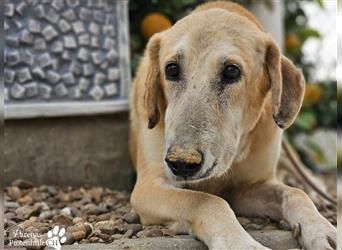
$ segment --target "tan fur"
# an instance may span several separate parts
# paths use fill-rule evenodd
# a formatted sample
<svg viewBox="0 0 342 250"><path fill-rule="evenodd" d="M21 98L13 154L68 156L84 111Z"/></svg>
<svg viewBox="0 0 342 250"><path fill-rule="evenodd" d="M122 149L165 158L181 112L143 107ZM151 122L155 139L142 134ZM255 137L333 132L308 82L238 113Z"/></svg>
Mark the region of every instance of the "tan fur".
<svg viewBox="0 0 342 250"><path fill-rule="evenodd" d="M301 242L306 249L332 249L332 245L336 238L336 229L320 215L307 195L299 190L285 186L276 180L275 173L281 147L282 131L279 127L286 128L292 124L301 106L304 90L304 83L302 75L289 60L281 56L278 48L270 36L262 30L261 25L253 15L238 5L225 2L212 2L198 7L193 13L179 21L168 30L154 35L150 40L134 81L131 93L130 151L137 173L137 180L131 198L132 206L140 216L143 223L150 224L168 224L182 232L191 232L205 242L210 249L266 249L262 245L251 238L238 222L235 213L250 216L267 216L276 220L285 219L294 227L300 224L302 231ZM197 164L203 159L202 168L193 176L186 179L180 179L171 173L165 162L165 157ZM239 81L228 86L222 84L219 77L221 68L228 63L238 64L242 71L242 75ZM171 62L176 62L180 65L183 78L176 82L167 80L164 73L165 65ZM198 151L203 152L203 158Z"/></svg>

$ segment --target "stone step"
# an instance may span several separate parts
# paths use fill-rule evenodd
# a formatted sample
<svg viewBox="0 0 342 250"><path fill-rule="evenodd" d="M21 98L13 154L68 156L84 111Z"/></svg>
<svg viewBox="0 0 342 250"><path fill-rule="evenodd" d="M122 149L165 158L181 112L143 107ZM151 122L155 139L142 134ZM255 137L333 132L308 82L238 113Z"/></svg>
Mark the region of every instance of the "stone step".
<svg viewBox="0 0 342 250"><path fill-rule="evenodd" d="M84 245L84 244L79 245L75 245L63 246L62 250L81 250L85 249L90 250L118 250L122 249L141 250L200 250L206 250L207 248L201 241L197 240L190 236L177 236L173 238L159 237L149 238L131 239L127 239L117 240L110 244L99 244L97 243ZM250 235L259 242L264 245L272 249L277 250L293 249L300 248L296 239L294 239L292 231L274 230L269 230L265 231L261 230L259 231L249 231Z"/></svg>

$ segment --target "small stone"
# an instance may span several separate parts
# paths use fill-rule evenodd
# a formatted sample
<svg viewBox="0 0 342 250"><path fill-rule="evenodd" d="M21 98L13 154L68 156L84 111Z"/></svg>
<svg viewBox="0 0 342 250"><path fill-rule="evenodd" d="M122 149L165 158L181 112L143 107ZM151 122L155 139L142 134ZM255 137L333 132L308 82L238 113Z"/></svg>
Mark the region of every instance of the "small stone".
<svg viewBox="0 0 342 250"><path fill-rule="evenodd" d="M61 31L65 33L66 32L70 30L71 28L70 24L66 21L63 19L62 19L58 22L58 26Z"/></svg>
<svg viewBox="0 0 342 250"><path fill-rule="evenodd" d="M46 78L50 83L55 84L59 81L61 77L60 76L56 71L50 70L48 72L47 70Z"/></svg>
<svg viewBox="0 0 342 250"><path fill-rule="evenodd" d="M72 27L74 31L76 34L83 33L85 30L83 23L84 22L79 21L75 21L77 22L72 23Z"/></svg>
<svg viewBox="0 0 342 250"><path fill-rule="evenodd" d="M80 45L89 45L90 43L90 35L88 34L83 34L78 36L78 41Z"/></svg>
<svg viewBox="0 0 342 250"><path fill-rule="evenodd" d="M67 215L68 216L72 216L72 212L70 207L66 207L61 210L61 214Z"/></svg>
<svg viewBox="0 0 342 250"><path fill-rule="evenodd" d="M100 27L97 23L93 22L92 21L89 25L89 30L92 34L97 35L100 33Z"/></svg>
<svg viewBox="0 0 342 250"><path fill-rule="evenodd" d="M6 19L5 18L4 27L5 31L9 30L10 27Z"/></svg>
<svg viewBox="0 0 342 250"><path fill-rule="evenodd" d="M51 4L51 5L55 10L60 11L65 5L63 0L54 0Z"/></svg>
<svg viewBox="0 0 342 250"><path fill-rule="evenodd" d="M21 59L22 61L23 62L31 66L33 65L34 61L34 57L32 53L28 50L24 50L21 55Z"/></svg>
<svg viewBox="0 0 342 250"><path fill-rule="evenodd" d="M71 60L72 59L72 55L71 55L70 51L64 51L62 55L62 58L65 60Z"/></svg>
<svg viewBox="0 0 342 250"><path fill-rule="evenodd" d="M42 31L42 33L46 40L50 41L51 40L57 36L58 34L58 33L54 27L50 25L46 26Z"/></svg>
<svg viewBox="0 0 342 250"><path fill-rule="evenodd" d="M115 30L114 26L110 25L106 25L102 27L103 31L103 34L108 36L115 37Z"/></svg>
<svg viewBox="0 0 342 250"><path fill-rule="evenodd" d="M76 7L80 4L79 0L66 0L68 5L68 6L72 7Z"/></svg>
<svg viewBox="0 0 342 250"><path fill-rule="evenodd" d="M115 49L111 49L106 56L106 58L107 58L109 62L114 63L115 63L118 57L118 55Z"/></svg>
<svg viewBox="0 0 342 250"><path fill-rule="evenodd" d="M108 76L107 74L108 80L113 81L115 81L119 79L119 70L116 68L112 68L108 70Z"/></svg>
<svg viewBox="0 0 342 250"><path fill-rule="evenodd" d="M49 53L46 52L44 53L39 56L38 55L37 62L38 60L38 65L42 68L46 67L52 64L52 60L49 54Z"/></svg>
<svg viewBox="0 0 342 250"><path fill-rule="evenodd" d="M57 195L58 194L58 190L57 189L55 186L47 186L47 190L50 195L53 196Z"/></svg>
<svg viewBox="0 0 342 250"><path fill-rule="evenodd" d="M104 92L101 87L100 87L96 85L97 86L94 86L90 91L90 95L94 98L92 99L99 101L97 100L101 100L104 95Z"/></svg>
<svg viewBox="0 0 342 250"><path fill-rule="evenodd" d="M35 6L38 2L38 0L27 0L27 3L31 6Z"/></svg>
<svg viewBox="0 0 342 250"><path fill-rule="evenodd" d="M26 84L25 83L26 95L28 97L32 97L38 95L39 90L38 88L38 84L34 82Z"/></svg>
<svg viewBox="0 0 342 250"><path fill-rule="evenodd" d="M28 27L29 31L31 31L33 33L37 33L41 32L41 24L37 21L33 19L29 19L28 23Z"/></svg>
<svg viewBox="0 0 342 250"><path fill-rule="evenodd" d="M91 39L91 44L90 42L91 47L96 48L100 47L99 46L99 40L97 36L92 36Z"/></svg>
<svg viewBox="0 0 342 250"><path fill-rule="evenodd" d="M78 85L80 90L82 91L87 90L90 85L90 81L88 79L84 78L80 78L79 83Z"/></svg>
<svg viewBox="0 0 342 250"><path fill-rule="evenodd" d="M74 36L70 35L66 36L64 38L64 45L66 48L70 48L72 49L77 47L77 44Z"/></svg>
<svg viewBox="0 0 342 250"><path fill-rule="evenodd" d="M94 226L97 227L102 233L110 235L117 233L120 233L121 231L118 227L113 221L102 221L100 222L99 222Z"/></svg>
<svg viewBox="0 0 342 250"><path fill-rule="evenodd" d="M85 214L90 215L94 215L95 213L95 215L99 213L99 211L96 205L91 203L89 204L88 204L83 207L82 206L82 210Z"/></svg>
<svg viewBox="0 0 342 250"><path fill-rule="evenodd" d="M112 39L108 37L107 36L104 40L103 44L103 48L107 50L109 50L115 47L115 40Z"/></svg>
<svg viewBox="0 0 342 250"><path fill-rule="evenodd" d="M91 10L87 9L88 8L81 7L80 10L80 14L79 12L80 19L84 20L85 21L91 20L92 14Z"/></svg>
<svg viewBox="0 0 342 250"><path fill-rule="evenodd" d="M89 76L93 74L94 72L94 68L92 64L88 63L89 64L84 64L83 67L83 75L85 76Z"/></svg>
<svg viewBox="0 0 342 250"><path fill-rule="evenodd" d="M47 46L45 40L42 38L36 38L34 42L34 49L39 50L46 50Z"/></svg>
<svg viewBox="0 0 342 250"><path fill-rule="evenodd" d="M100 64L100 68L105 71L107 71L107 70L109 66L109 65L108 61L104 61L104 62Z"/></svg>
<svg viewBox="0 0 342 250"><path fill-rule="evenodd" d="M20 21L16 19L12 19L12 22L14 26L17 30L19 30L24 27L23 26L22 22L20 22Z"/></svg>
<svg viewBox="0 0 342 250"><path fill-rule="evenodd" d="M133 234L135 234L142 230L143 230L143 228L142 224L126 224L124 226L126 231L127 230L132 230L133 232Z"/></svg>
<svg viewBox="0 0 342 250"><path fill-rule="evenodd" d="M64 214L60 214L56 216L53 220L56 224L57 223L62 226L68 227L73 225L72 218L69 216Z"/></svg>
<svg viewBox="0 0 342 250"><path fill-rule="evenodd" d="M19 45L19 38L15 36L6 36L6 45L12 47L17 48Z"/></svg>
<svg viewBox="0 0 342 250"><path fill-rule="evenodd" d="M75 240L78 241L85 238L86 237L86 233L83 231L76 231L78 232L73 232L72 235Z"/></svg>
<svg viewBox="0 0 342 250"><path fill-rule="evenodd" d="M48 10L50 11L48 11L46 16L45 17L46 20L53 24L56 24L59 19L59 15L58 14L55 10L51 9Z"/></svg>
<svg viewBox="0 0 342 250"><path fill-rule="evenodd" d="M74 87L70 88L69 92L69 96L74 99L79 99L82 95L82 93L79 87L75 86L77 87Z"/></svg>
<svg viewBox="0 0 342 250"><path fill-rule="evenodd" d="M112 83L113 84L108 84L104 86L105 92L107 96L113 96L117 94L118 93L116 84Z"/></svg>
<svg viewBox="0 0 342 250"><path fill-rule="evenodd" d="M68 94L68 90L64 84L62 83L58 84L54 89L54 90L57 96L62 97Z"/></svg>
<svg viewBox="0 0 342 250"><path fill-rule="evenodd" d="M59 53L63 52L63 43L60 41L55 41L51 46L51 51L55 53Z"/></svg>
<svg viewBox="0 0 342 250"><path fill-rule="evenodd" d="M12 187L8 187L7 190L6 188L8 196L10 197L14 200L16 200L20 198L22 194L21 190L18 187L14 186L10 186Z"/></svg>
<svg viewBox="0 0 342 250"><path fill-rule="evenodd" d="M94 10L93 15L95 21L102 23L105 21L105 15L103 11L98 10Z"/></svg>
<svg viewBox="0 0 342 250"><path fill-rule="evenodd" d="M49 99L51 97L52 89L50 86L43 84L41 84L39 85L40 91L41 96L45 99Z"/></svg>
<svg viewBox="0 0 342 250"><path fill-rule="evenodd" d="M42 220L49 220L53 218L54 214L52 211L44 211L39 214L39 218Z"/></svg>
<svg viewBox="0 0 342 250"><path fill-rule="evenodd" d="M104 53L103 53L99 51L98 52L94 52L91 54L93 62L97 65L101 63L105 60L105 56Z"/></svg>
<svg viewBox="0 0 342 250"><path fill-rule="evenodd" d="M79 62L75 61L74 61L70 64L69 69L69 71L75 74L76 75L81 75L82 73L82 66Z"/></svg>
<svg viewBox="0 0 342 250"><path fill-rule="evenodd" d="M12 202L6 201L5 204L6 211L8 209L10 210L19 208L19 206L18 202Z"/></svg>
<svg viewBox="0 0 342 250"><path fill-rule="evenodd" d="M34 8L34 12L36 16L40 18L44 18L45 16L45 10L43 5L38 5L38 6Z"/></svg>
<svg viewBox="0 0 342 250"><path fill-rule="evenodd" d="M18 200L19 203L22 204L27 204L25 205L31 204L33 203L33 199L30 195L26 195L24 196L19 199Z"/></svg>
<svg viewBox="0 0 342 250"><path fill-rule="evenodd" d="M176 234L176 232L170 229L161 229L163 236L169 236L174 237Z"/></svg>
<svg viewBox="0 0 342 250"><path fill-rule="evenodd" d="M132 229L128 229L130 230L127 230L124 234L123 238L131 238L134 234L134 233Z"/></svg>
<svg viewBox="0 0 342 250"><path fill-rule="evenodd" d="M127 222L131 224L134 223L139 223L139 218L138 214L133 211L132 211L128 213L123 216L123 219Z"/></svg>
<svg viewBox="0 0 342 250"><path fill-rule="evenodd" d="M19 3L16 7L16 11L21 15L23 15L25 10L27 6L28 5L24 2Z"/></svg>
<svg viewBox="0 0 342 250"><path fill-rule="evenodd" d="M69 8L70 9L66 9L68 10L64 11L62 15L69 21L74 21L76 19L76 15L74 11L75 10L73 10Z"/></svg>
<svg viewBox="0 0 342 250"><path fill-rule="evenodd" d="M66 73L62 75L62 79L64 83L69 84L73 84L75 83L75 79L73 74L69 72L70 73Z"/></svg>
<svg viewBox="0 0 342 250"><path fill-rule="evenodd" d="M88 50L82 47L78 52L77 58L83 61L88 61L89 59L89 54Z"/></svg>
<svg viewBox="0 0 342 250"><path fill-rule="evenodd" d="M16 75L15 71L11 70L7 68L5 68L4 73L4 79L6 83L11 84L14 82L15 76Z"/></svg>
<svg viewBox="0 0 342 250"><path fill-rule="evenodd" d="M21 83L25 82L32 79L32 78L29 68L24 68L18 71L18 81Z"/></svg>
<svg viewBox="0 0 342 250"><path fill-rule="evenodd" d="M19 63L20 61L20 55L18 51L16 50L14 51L7 52L7 50L5 55L6 63L7 64L11 66L13 66Z"/></svg>
<svg viewBox="0 0 342 250"><path fill-rule="evenodd" d="M20 217L24 219L27 219L31 217L35 212L32 207L33 206L22 206L15 210L16 214Z"/></svg>
<svg viewBox="0 0 342 250"><path fill-rule="evenodd" d="M34 69L33 67L32 74L36 76L37 76L42 79L45 79L45 74L43 70L39 67L35 67Z"/></svg>
<svg viewBox="0 0 342 250"><path fill-rule="evenodd" d="M163 236L163 234L161 230L157 229L146 229L148 230L144 230L137 233L137 237L141 238L152 237L159 237Z"/></svg>
<svg viewBox="0 0 342 250"><path fill-rule="evenodd" d="M12 17L14 14L14 5L9 3L6 3L5 5L4 12L5 16Z"/></svg>
<svg viewBox="0 0 342 250"><path fill-rule="evenodd" d="M95 85L99 85L104 82L105 78L106 78L104 74L102 73L96 73L94 77L94 83Z"/></svg>
<svg viewBox="0 0 342 250"><path fill-rule="evenodd" d="M5 102L9 101L10 97L9 90L6 86L4 89L4 96Z"/></svg>
<svg viewBox="0 0 342 250"><path fill-rule="evenodd" d="M32 44L33 42L34 36L26 29L24 29L21 34L20 39L23 42L28 44Z"/></svg>

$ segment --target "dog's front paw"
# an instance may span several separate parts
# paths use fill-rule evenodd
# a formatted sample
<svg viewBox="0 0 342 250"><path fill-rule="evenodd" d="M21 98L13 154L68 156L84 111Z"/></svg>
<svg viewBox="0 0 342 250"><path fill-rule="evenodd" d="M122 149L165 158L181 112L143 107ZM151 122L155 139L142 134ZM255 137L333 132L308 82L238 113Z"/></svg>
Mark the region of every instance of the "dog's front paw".
<svg viewBox="0 0 342 250"><path fill-rule="evenodd" d="M232 238L228 238L220 237L215 239L211 242L211 243L209 247L210 250L237 250L241 249L242 250L248 249L249 250L270 250L258 242L252 239L243 239L239 240Z"/></svg>
<svg viewBox="0 0 342 250"><path fill-rule="evenodd" d="M336 250L336 242L337 232L336 228L327 221L323 219L319 223L307 224L306 226L302 225L300 227L300 233L299 238L302 244L306 249L310 250L314 250L318 249L323 250Z"/></svg>

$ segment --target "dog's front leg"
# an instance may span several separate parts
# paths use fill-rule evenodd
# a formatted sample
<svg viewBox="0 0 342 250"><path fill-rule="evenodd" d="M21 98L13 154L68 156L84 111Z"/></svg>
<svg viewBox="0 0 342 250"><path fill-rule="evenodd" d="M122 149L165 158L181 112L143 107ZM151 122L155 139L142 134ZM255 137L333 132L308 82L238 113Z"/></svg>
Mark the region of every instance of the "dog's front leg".
<svg viewBox="0 0 342 250"><path fill-rule="evenodd" d="M251 216L266 216L276 220L284 219L290 224L292 228L298 230L298 236L302 245L306 249L312 250L325 249L336 249L336 236L337 232L335 227L328 222L317 210L310 198L301 190L290 187L277 181L269 181L254 185L244 190L238 190L231 200L231 204L235 212L242 215Z"/></svg>
<svg viewBox="0 0 342 250"><path fill-rule="evenodd" d="M192 234L193 234L206 243L210 249L267 249L253 239L242 227L237 220L232 210L226 201L216 196L201 192L176 188L170 185L161 177L154 177L145 173L145 176L139 175L131 197L132 206L139 215L144 224L160 224L172 222L176 222L189 225Z"/></svg>

